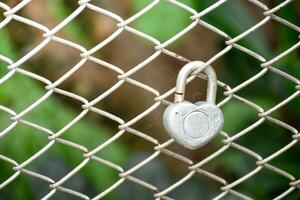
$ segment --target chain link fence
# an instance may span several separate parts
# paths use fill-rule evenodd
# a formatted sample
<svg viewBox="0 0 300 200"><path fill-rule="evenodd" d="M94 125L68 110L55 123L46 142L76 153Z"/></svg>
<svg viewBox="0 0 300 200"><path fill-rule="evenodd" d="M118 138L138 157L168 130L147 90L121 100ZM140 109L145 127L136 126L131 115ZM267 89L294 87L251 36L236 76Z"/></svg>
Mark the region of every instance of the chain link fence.
<svg viewBox="0 0 300 200"><path fill-rule="evenodd" d="M300 137L299 131L294 127L271 115L273 113L300 96L300 82L296 77L273 66L272 65L299 48L300 42L281 52L271 59L267 59L245 46L240 45L239 41L256 31L269 22L274 21L292 29L296 32L300 33L300 27L275 14L287 5L295 3L291 0L286 0L272 8L257 0L249 0L249 2L263 13L264 18L255 25L236 36L232 37L215 26L204 21L203 17L217 9L222 9L223 4L230 2L230 0L219 0L199 12L179 1L173 0L155 0L138 12L126 19L108 10L95 5L91 0L78 0L78 7L67 17L51 29L33 20L21 16L17 13L32 2L29 0L22 0L12 8L4 2L0 2L0 7L3 11L4 18L0 23L0 29L4 28L15 21L43 32L43 40L21 57L15 60L4 54L0 54L0 61L6 64L7 73L0 80L0 85L12 80L15 75L25 76L46 85L43 90L45 94L19 113L5 105L0 105L0 110L10 116L10 124L0 132L0 139L4 140L18 125L28 126L40 132L48 135L47 143L27 159L20 162L0 152L0 160L11 166L12 175L6 178L0 185L0 190L7 188L22 175L32 178L41 180L49 185L49 190L41 199L50 199L58 192L68 193L81 199L101 199L112 193L125 182L129 181L141 186L153 192L153 199L174 199L169 194L179 188L194 177L202 178L206 177L211 182L215 182L220 185L218 194L213 199L222 199L232 195L239 199L252 199L256 197L236 191L237 186L246 182L263 170L268 170L288 180L287 187L282 193L271 198L276 199L283 199L294 192L299 192L300 186L299 178L285 170L272 165L271 161L297 145ZM195 161L169 148L174 142L172 138L162 142L148 133L136 129L132 126L155 111L160 107L164 107L170 103L167 98L172 99L175 87L163 93L152 87L133 78L134 73L145 69L149 63L153 61L159 56L163 54L186 63L191 60L167 48L168 47L196 27L200 27L216 34L226 40L226 46L209 59L204 61L208 65L214 66L215 61L234 49L244 53L261 63L261 70L253 76L236 86L231 87L231 83L225 83L218 80L219 91L224 90L222 101L217 102L220 108L232 101L237 101L253 109L259 119L238 133L232 134L221 131L223 139L219 149L211 153L203 159ZM190 14L190 24L185 28L164 42L134 28L130 25L163 1ZM82 45L68 40L58 36L58 32L63 29L80 14L87 10L98 13L107 17L116 22L116 30L108 37L92 48L87 49ZM51 82L48 78L26 70L21 66L53 41L77 50L81 52L80 61L58 79ZM117 38L124 31L152 44L155 50L153 54L126 72L119 67L93 56L94 53L100 50ZM88 62L92 62L100 67L106 68L116 73L117 82L99 96L90 101L81 96L60 88L61 84L77 71L81 69ZM61 129L55 132L39 124L26 120L26 116L54 94L64 95L67 99L71 99L81 102L82 108L81 112ZM152 105L127 122L121 118L110 112L100 109L94 106L113 93L117 93L120 87L125 84L133 85L149 93L153 94ZM239 91L271 72L294 83L295 90L291 95L266 110L259 105L239 95ZM89 112L117 122L118 132L110 133L111 137L104 142L99 142L97 147L91 149L61 137L73 126L85 117ZM151 155L142 161L128 169L97 154L120 139L125 134L131 134L141 139L143 143L152 143L154 147ZM89 196L81 192L68 188L64 184L92 161L112 169L118 173L118 177L112 185L94 196ZM51 149L56 147L58 143L69 147L82 154L80 163L57 180L28 168L28 166ZM257 127L267 122L289 131L289 140L287 144L266 157L236 142L240 138L254 132ZM134 173L162 155L184 163L186 167L186 174L166 187L162 188L134 176ZM215 159L221 157L232 148L254 158L256 167L252 170L230 182L224 177L217 175L203 167L208 163L213 163ZM195 73L188 79L189 83L196 78ZM205 79L204 74L199 77ZM266 138L266 145L268 145L268 138Z"/></svg>

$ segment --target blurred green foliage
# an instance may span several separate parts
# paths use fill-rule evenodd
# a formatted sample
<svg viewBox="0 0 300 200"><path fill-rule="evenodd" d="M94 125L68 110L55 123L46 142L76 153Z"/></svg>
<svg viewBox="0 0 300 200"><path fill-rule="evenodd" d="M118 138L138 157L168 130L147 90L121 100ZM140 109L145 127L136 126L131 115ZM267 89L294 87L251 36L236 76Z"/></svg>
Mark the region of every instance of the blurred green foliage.
<svg viewBox="0 0 300 200"><path fill-rule="evenodd" d="M190 14L169 3L163 1L156 6L136 21L134 25L137 29L158 39L162 42L167 40L191 23ZM217 27L233 37L253 26L257 21L253 13L240 1L234 0L234 3L227 3L202 18L207 22ZM16 110L22 110L28 105L23 102L29 102L43 95L45 91L38 83L22 76L15 76L13 81L8 81L1 86L0 93L1 104L12 104ZM34 146L44 146L45 137L40 133L34 133L33 129L22 125L11 132L0 146L1 153L5 155L13 154L17 156L16 160L30 157L35 151ZM294 91L294 84L290 82L275 83L279 76L270 74L266 80L256 84L253 88L242 94L257 104L266 109L270 108L278 103L278 99L284 99ZM266 155L270 152L274 152L274 148L281 148L288 143L286 132L280 127L273 125L267 125L260 129L255 129L251 135L239 140L240 144ZM280 25L277 36L278 44L275 51L271 51L269 40L261 31L255 32L239 42L269 59L288 48L295 43L293 39L298 37L296 32ZM71 120L77 114L73 110L55 98L51 98L46 104L38 107L38 112L25 119L33 122L37 120L49 126L50 129L58 130ZM233 50L224 56L224 64L229 66L221 77L222 81L230 83L239 83L249 78L249 74L257 73L253 68L259 65L246 55ZM237 101L232 101L222 109L226 120L224 130L229 133L233 134L241 130L258 119L256 113L253 109L242 104ZM268 199L287 185L287 181L277 179L271 174L262 172L255 180L251 179L239 187L241 191L246 191L259 199ZM78 141L95 146L111 136L110 130L83 118L72 130L65 139ZM213 162L217 166L222 166L222 170L230 177L238 178L253 168L253 160L248 161L250 157L236 151L223 155L220 160ZM86 170L82 170L97 191L104 189L117 179L116 173L105 167L93 165ZM285 153L289 160L283 159L276 159L271 163L290 172L300 178L299 159L300 150L299 145L291 151ZM128 148L119 143L111 145L102 151L103 156L114 162L122 165L128 157ZM0 53L13 59L20 58L6 30L0 30ZM299 74L299 55L294 53L275 64L280 68L291 74ZM57 145L56 151L52 152L54 156L62 156L70 166L82 159L82 153ZM287 111L274 113L273 117L292 119L299 123L300 114L299 98L287 105ZM6 192L15 193L21 199L34 199L32 188L28 185L20 182ZM72 21L65 31L78 41L88 42L88 38L84 35L84 30L79 23ZM69 7L57 0L47 2L59 19L64 19L70 12ZM207 0L183 0L182 2L200 11L216 1ZM279 12L289 21L296 23L296 11L294 7L290 6ZM138 12L151 2L150 0L131 0L133 13ZM5 63L0 63L0 74L1 78L7 72ZM6 166L0 169L6 174L11 174L11 166ZM0 114L0 121L7 121L7 115ZM290 199L300 199L299 194L291 195ZM13 137L15 132L22 132L16 139ZM256 187L258 182L265 187ZM222 47L224 41L220 39L220 47ZM264 90L270 88L269 92ZM179 43L184 41L179 39ZM265 92L265 96L260 95Z"/></svg>
<svg viewBox="0 0 300 200"><path fill-rule="evenodd" d="M37 147L41 147L47 144L47 135L28 126L24 125L19 125L11 131L1 140L0 149L1 154L6 155L14 155L14 160L23 160L28 158L38 151ZM6 81L1 85L0 94L1 104L11 106L16 110L21 111L40 97L45 94L45 90L34 80L21 75L15 74L10 81ZM57 131L71 121L77 113L57 99L51 97L37 107L34 115L26 114L26 120L33 122L39 121L42 124L47 125L44 127ZM87 144L95 148L100 143L102 143L111 137L112 131L97 124L83 118L68 131L64 139L71 141L79 141L83 144ZM93 165L88 166L88 171L84 167L81 171L89 180L92 185L99 191L103 190L108 187L118 179L117 175L115 171L101 164ZM69 166L65 167L71 168L77 166L73 164L83 161L82 156L83 152L61 145L56 144L55 150L45 154L48 156L62 157ZM101 151L101 156L115 163L122 164L128 154L128 150L121 143L115 144L113 143ZM9 191L4 192L12 194L20 199L36 199L39 197L33 196L35 188L31 188L26 178L20 177L21 180L9 187ZM0 50L1 54L7 56L13 60L20 57L14 47L8 33L4 29L0 31ZM11 166L4 164L1 168L1 174L11 175ZM2 77L9 71L5 69L8 63L0 62L0 77ZM8 116L1 111L0 121L4 123L0 127L5 128L4 121L8 126ZM79 29L74 24L74 29L70 30L72 32Z"/></svg>
<svg viewBox="0 0 300 200"><path fill-rule="evenodd" d="M174 6L166 1L162 1L153 8L138 19L135 22L136 27L143 32L155 38L160 40L161 42L167 40L186 27L191 21L189 18L190 14L186 11ZM133 13L137 13L147 6L152 0L131 0L133 4ZM187 5L191 7L195 7L196 1L183 0L183 2Z"/></svg>
<svg viewBox="0 0 300 200"><path fill-rule="evenodd" d="M83 41L88 42L89 40L87 36L87 35L81 25L81 24L74 20L70 21L66 27L65 25L64 32L64 33L72 38L76 42L82 43ZM65 19L72 11L67 5L60 0L52 0L50 1L46 1L47 5L55 15L59 22Z"/></svg>

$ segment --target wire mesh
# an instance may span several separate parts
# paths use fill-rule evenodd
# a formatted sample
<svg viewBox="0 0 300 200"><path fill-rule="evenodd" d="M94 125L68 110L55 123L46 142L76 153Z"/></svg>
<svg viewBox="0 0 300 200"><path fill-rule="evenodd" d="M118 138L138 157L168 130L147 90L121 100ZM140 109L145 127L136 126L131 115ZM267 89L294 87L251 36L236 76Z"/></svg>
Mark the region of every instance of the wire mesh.
<svg viewBox="0 0 300 200"><path fill-rule="evenodd" d="M41 199L50 199L58 191L70 194L83 199L100 199L111 193L126 181L132 182L152 191L154 199L172 199L168 195L193 177L200 175L220 184L219 193L213 199L221 199L229 195L242 199L250 199L254 198L235 190L235 187L241 184L265 169L284 177L289 181L288 189L273 199L282 199L300 188L299 179L286 171L270 164L270 161L292 148L299 142L300 134L296 128L270 115L299 96L300 92L300 81L295 77L271 65L300 47L300 41L271 59L267 60L261 55L238 43L241 40L256 31L270 21L275 21L299 33L300 27L275 14L275 13L294 1L286 0L272 8L257 0L248 1L262 11L264 18L255 25L236 36L232 37L215 26L206 22L202 18L221 6L229 0L219 0L200 12L176 0L164 0L168 4L184 10L190 14L191 23L181 31L169 39L163 42L132 27L133 22L144 15L156 6L163 0L155 0L137 13L126 19L110 11L95 5L89 0L79 0L77 8L65 19L51 29L33 20L17 15L19 11L32 1L30 0L23 0L13 7L9 7L5 2L0 2L0 8L5 10L4 19L0 24L0 29L4 28L13 21L17 21L43 32L43 40L19 59L13 60L5 55L0 55L0 61L7 63L7 74L0 79L0 84L7 82L17 74L36 80L46 85L44 89L44 95L20 112L16 112L5 105L0 105L0 110L10 115L11 123L0 133L0 137L5 138L19 123L49 135L47 144L26 160L19 162L5 155L0 154L0 159L11 165L12 175L0 184L0 190L11 185L19 176L24 175L36 178L49 184L49 192ZM223 142L222 147L204 159L194 162L189 158L167 148L175 141L170 139L162 143L150 134L131 128L134 124L149 115L161 106L165 106L171 103L165 99L174 94L174 88L162 94L157 90L131 77L162 54L166 55L186 63L191 60L168 49L170 45L189 32L197 26L215 33L226 40L226 47L204 62L208 65L214 65L215 61L233 49L243 52L260 62L261 70L255 75L234 87L230 87L230 83L224 83L218 80L218 86L226 91L222 94L226 97L217 105L221 108L230 101L235 100L248 106L256 112L259 119L254 123L243 130L233 135L222 131ZM56 34L86 9L104 15L117 22L116 29L111 35L91 49L87 49L81 45L60 37ZM23 69L22 65L48 45L52 41L80 50L81 54L80 61L53 83L47 78ZM128 71L123 71L120 67L102 60L92 55L110 43L123 32L135 35L143 40L150 42L155 50L153 54ZM86 62L92 62L115 72L118 82L99 96L90 101L81 96L59 88L62 83L82 67ZM40 125L24 119L26 115L35 109L47 99L55 93L82 102L82 111L72 120L58 131L54 132ZM111 113L100 109L94 106L119 89L124 83L133 85L154 95L151 106L130 120L126 121ZM295 92L268 110L264 110L261 106L236 94L241 90L265 75L270 73L274 73L293 82L295 86ZM118 132L113 134L109 139L95 148L91 149L60 137L90 112L112 120L118 123ZM53 147L58 143L63 144L82 152L82 161L59 180L54 180L47 176L25 168ZM143 161L126 170L122 166L100 157L96 154L122 137L125 133L134 135L154 145L153 153ZM64 186L63 184L93 160L119 172L119 179L104 191L99 191L98 195L92 197ZM267 121L290 132L290 140L288 144L270 155L265 157L237 143L236 140L248 134L256 128ZM133 173L163 154L187 164L188 173L177 181L165 188L161 188L133 176ZM256 168L232 182L228 182L226 179L203 169L204 165L223 155L230 149L234 149L248 155L256 160ZM195 77L196 72L190 78L188 82L192 81ZM200 77L205 79L205 75Z"/></svg>

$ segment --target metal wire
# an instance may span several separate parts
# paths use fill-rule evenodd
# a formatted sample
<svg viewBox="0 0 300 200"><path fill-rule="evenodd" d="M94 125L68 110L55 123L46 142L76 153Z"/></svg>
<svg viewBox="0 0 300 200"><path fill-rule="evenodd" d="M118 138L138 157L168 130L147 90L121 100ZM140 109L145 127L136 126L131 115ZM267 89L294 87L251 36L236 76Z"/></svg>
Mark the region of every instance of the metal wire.
<svg viewBox="0 0 300 200"><path fill-rule="evenodd" d="M300 33L300 27L276 15L278 10L293 2L292 0L286 0L273 8L269 8L263 3L257 0L248 0L263 12L264 18L259 22L247 30L233 38L216 27L204 21L201 18L225 3L229 0L220 0L200 12L176 0L164 0L164 1L190 13L191 23L184 29L163 43L149 35L132 28L131 23L152 9L163 0L155 0L128 19L124 19L115 13L92 4L90 0L78 0L78 6L71 14L52 29L17 14L18 11L31 2L31 0L23 0L13 8L0 1L0 8L5 10L4 15L5 19L0 23L0 30L12 21L18 21L43 32L43 40L35 47L18 60L13 60L5 55L0 55L0 60L7 63L7 74L0 79L1 84L7 81L17 73L46 84L44 95L22 111L18 113L0 104L0 110L8 113L11 117L11 124L0 133L0 140L20 123L48 134L48 143L36 153L26 160L20 163L0 153L0 160L12 165L13 175L0 184L0 189L7 187L18 177L22 174L34 177L49 184L49 192L42 199L50 199L58 191L67 193L83 199L100 199L112 192L126 180L152 190L156 199L172 199L167 195L172 191L198 174L206 177L221 184L220 193L213 199L221 199L229 194L241 199L252 199L252 198L235 190L236 186L244 182L264 169L269 170L288 179L289 183L289 188L274 199L282 199L299 188L299 180L291 174L268 163L297 144L300 137L299 131L290 125L269 115L286 105L300 95L300 80L272 66L276 62L300 46L300 41L273 58L269 60L244 46L238 44L238 42L270 21L274 20ZM209 59L205 61L207 65L211 65L218 59L233 49L244 52L261 63L261 71L242 83L232 88L228 84L218 81L218 86L224 89L225 99L217 104L221 107L234 99L252 108L256 111L259 118L255 123L236 134L231 136L222 130L221 134L224 138L222 147L199 162L194 162L189 158L169 150L168 146L173 143L173 138L161 144L158 140L138 130L134 130L131 126L148 115L166 102L166 98L174 93L175 87L163 94L153 88L130 77L135 73L162 54L166 55L185 62L190 60L168 49L168 46L190 31L197 25L214 32L225 39L226 47ZM106 16L118 22L116 31L103 41L90 49L57 36L56 34L85 10L91 10ZM56 81L52 82L46 78L19 67L44 48L51 40L76 49L81 52L80 61ZM92 54L107 45L123 32L133 34L152 43L155 51L152 55L128 71L124 71L119 67L92 56ZM91 102L81 96L59 89L60 84L82 67L88 61L93 62L117 73L118 82ZM82 111L71 121L58 131L54 132L40 125L23 119L26 114L30 112L56 92L65 96L82 102ZM129 121L125 121L111 113L99 109L94 106L126 83L134 85L155 95L152 106ZM84 117L89 111L110 119L118 123L119 131L106 141L94 149L90 149L70 141L60 138L66 131ZM266 110L249 100L237 95L238 91L259 79L267 73L274 73L293 82L295 86L294 93L270 109ZM110 161L97 156L95 154L121 137L126 131L156 145L151 156L126 171L120 166ZM57 181L36 172L26 169L29 164L49 150L56 143L67 145L82 152L82 162L61 179ZM119 172L119 179L111 186L94 197L90 197L77 191L63 187L64 183L88 164L92 159ZM234 142L266 121L273 123L291 132L290 143L267 157L263 157L251 150ZM162 154L166 154L187 164L189 172L178 181L166 188L162 189L145 181L132 176L133 173ZM256 168L232 182L228 182L223 178L203 169L202 166L220 156L232 148L242 152L256 159ZM196 71L189 81L195 78Z"/></svg>

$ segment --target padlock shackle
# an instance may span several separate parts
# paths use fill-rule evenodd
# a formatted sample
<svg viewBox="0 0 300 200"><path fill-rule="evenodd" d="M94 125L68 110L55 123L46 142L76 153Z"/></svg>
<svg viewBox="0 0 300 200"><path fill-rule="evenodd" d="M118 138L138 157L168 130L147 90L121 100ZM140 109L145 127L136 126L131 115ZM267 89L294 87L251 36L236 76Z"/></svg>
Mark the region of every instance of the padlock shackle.
<svg viewBox="0 0 300 200"><path fill-rule="evenodd" d="M196 70L201 70L198 72L204 71L204 72L207 76L207 92L206 101L215 104L216 99L217 85L217 79L216 74L214 70L210 65L206 66L207 65L203 62L199 61L194 61L185 65L180 71L177 78L174 103L175 102L176 103L183 102L184 100L185 90L187 78L188 78L190 74Z"/></svg>

